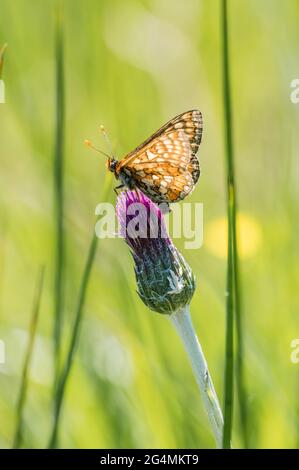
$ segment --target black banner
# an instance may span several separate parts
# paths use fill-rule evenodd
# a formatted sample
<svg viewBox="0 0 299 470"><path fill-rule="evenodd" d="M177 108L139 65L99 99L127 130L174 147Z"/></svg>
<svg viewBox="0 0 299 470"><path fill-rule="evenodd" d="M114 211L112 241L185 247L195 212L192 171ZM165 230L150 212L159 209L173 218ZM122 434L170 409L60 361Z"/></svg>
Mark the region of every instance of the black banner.
<svg viewBox="0 0 299 470"><path fill-rule="evenodd" d="M88 468L99 468L103 466L120 466L124 468L136 468L139 466L159 465L166 466L195 466L200 465L203 467L212 463L218 464L235 463L239 464L243 467L251 466L257 463L264 465L268 465L275 460L275 464L281 464L285 465L288 462L297 462L299 459L299 452L296 450L216 450L164 449L142 449L134 450L118 449L110 450L104 449L67 450L63 449L57 450L22 450L1 450L0 455L1 463L19 463L23 464L26 462L50 465L61 464L88 465Z"/></svg>

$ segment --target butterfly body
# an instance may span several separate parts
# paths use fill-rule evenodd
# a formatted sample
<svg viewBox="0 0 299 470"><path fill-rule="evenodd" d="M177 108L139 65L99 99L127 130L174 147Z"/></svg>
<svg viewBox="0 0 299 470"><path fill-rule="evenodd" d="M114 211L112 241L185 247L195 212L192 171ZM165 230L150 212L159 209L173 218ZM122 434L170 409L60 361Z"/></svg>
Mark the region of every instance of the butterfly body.
<svg viewBox="0 0 299 470"><path fill-rule="evenodd" d="M119 161L113 158L108 160L108 168L121 183L120 187L126 186L130 189L138 188L156 203L172 203L180 201L192 192L200 174L199 162L196 156L202 135L202 114L197 110L193 110L181 114L167 123L142 144Z"/></svg>

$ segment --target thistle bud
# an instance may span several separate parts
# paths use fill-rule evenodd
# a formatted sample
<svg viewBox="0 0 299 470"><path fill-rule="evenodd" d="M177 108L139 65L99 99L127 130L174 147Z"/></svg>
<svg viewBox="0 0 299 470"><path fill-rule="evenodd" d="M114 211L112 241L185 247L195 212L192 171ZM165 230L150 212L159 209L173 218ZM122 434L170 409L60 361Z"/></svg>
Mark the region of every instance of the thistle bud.
<svg viewBox="0 0 299 470"><path fill-rule="evenodd" d="M140 191L128 191L119 194L116 209L117 215L120 226L120 233L130 248L133 256L135 267L135 272L138 289L137 291L142 301L152 310L164 314L171 314L189 305L195 290L195 279L190 267L169 238L160 208L156 205Z"/></svg>

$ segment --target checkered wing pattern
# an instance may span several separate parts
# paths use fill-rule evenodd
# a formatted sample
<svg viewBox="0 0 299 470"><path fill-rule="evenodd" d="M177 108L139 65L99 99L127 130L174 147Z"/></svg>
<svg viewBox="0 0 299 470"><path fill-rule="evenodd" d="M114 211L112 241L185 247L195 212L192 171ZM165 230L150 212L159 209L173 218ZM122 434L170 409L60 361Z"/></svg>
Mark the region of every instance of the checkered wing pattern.
<svg viewBox="0 0 299 470"><path fill-rule="evenodd" d="M170 121L143 143L119 162L116 169L116 174L123 172L132 179L137 187L155 202L159 203L164 202L169 203L176 202L185 198L194 188L200 174L199 162L196 156L202 135L202 114L197 110L193 110L182 114Z"/></svg>

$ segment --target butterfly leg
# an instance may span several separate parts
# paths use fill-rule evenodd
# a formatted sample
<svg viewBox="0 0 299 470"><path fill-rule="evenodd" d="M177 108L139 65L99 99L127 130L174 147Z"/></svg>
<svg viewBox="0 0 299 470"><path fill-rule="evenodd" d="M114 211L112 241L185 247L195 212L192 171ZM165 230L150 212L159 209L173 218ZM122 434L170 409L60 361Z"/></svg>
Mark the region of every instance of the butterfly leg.
<svg viewBox="0 0 299 470"><path fill-rule="evenodd" d="M126 186L123 184L120 185L114 188L114 191L117 196L118 194L118 190Z"/></svg>
<svg viewBox="0 0 299 470"><path fill-rule="evenodd" d="M166 202L162 202L164 203L159 204L159 207L162 213L163 214L167 214L171 212L171 210L168 203Z"/></svg>
<svg viewBox="0 0 299 470"><path fill-rule="evenodd" d="M137 187L134 188L134 189L137 197L140 202L141 202L141 198L140 193Z"/></svg>

